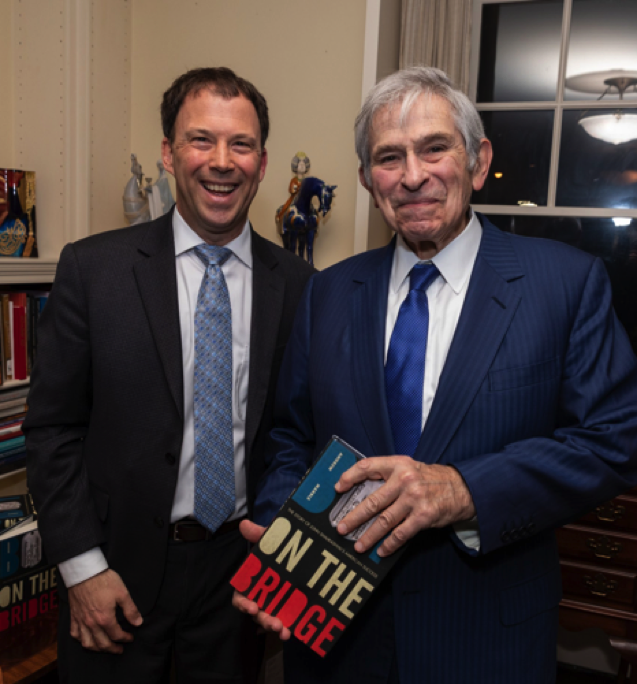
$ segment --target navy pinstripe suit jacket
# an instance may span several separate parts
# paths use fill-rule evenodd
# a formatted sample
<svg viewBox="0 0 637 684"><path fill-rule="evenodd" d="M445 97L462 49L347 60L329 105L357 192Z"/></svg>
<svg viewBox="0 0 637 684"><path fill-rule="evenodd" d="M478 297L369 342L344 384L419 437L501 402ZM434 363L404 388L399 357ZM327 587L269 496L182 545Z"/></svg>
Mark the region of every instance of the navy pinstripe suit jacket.
<svg viewBox="0 0 637 684"><path fill-rule="evenodd" d="M287 673L292 680L307 683L318 679L349 682L387 681L391 658L396 658L401 683L546 684L554 680L557 615L561 584L553 529L637 483L637 364L625 333L613 312L609 280L600 260L557 242L518 237L500 232L482 216L483 236L464 305L429 417L415 456L419 461L454 465L466 480L476 507L482 544L479 554L461 546L451 529L424 531L417 535L389 579L395 629L395 651L386 648L388 623L380 609L367 605L323 664L308 650ZM368 456L394 453L384 391L383 349L388 287L394 244L354 257L312 277L301 303L280 376L273 441L256 506L259 522L268 522L331 435L338 435ZM363 665L373 674L360 678Z"/></svg>

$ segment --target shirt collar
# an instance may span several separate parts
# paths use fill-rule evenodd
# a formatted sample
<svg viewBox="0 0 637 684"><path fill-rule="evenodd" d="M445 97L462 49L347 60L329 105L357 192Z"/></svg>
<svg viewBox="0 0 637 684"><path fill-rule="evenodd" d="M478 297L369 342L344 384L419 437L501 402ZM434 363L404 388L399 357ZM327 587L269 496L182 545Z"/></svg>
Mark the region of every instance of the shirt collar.
<svg viewBox="0 0 637 684"><path fill-rule="evenodd" d="M173 215L173 230L175 245L175 255L178 256L194 249L197 245L204 244L204 241L193 231L180 214L176 206ZM235 256L249 268L252 268L253 261L252 257L250 224L246 219L246 223L240 235L224 246L232 251Z"/></svg>
<svg viewBox="0 0 637 684"><path fill-rule="evenodd" d="M453 241L431 259L445 280L457 295L461 291L472 272L482 235L482 228L476 214L470 209L471 215L468 225ZM390 280L390 287L393 293L397 292L415 264L420 263L418 257L407 245L401 235L397 235L396 245Z"/></svg>

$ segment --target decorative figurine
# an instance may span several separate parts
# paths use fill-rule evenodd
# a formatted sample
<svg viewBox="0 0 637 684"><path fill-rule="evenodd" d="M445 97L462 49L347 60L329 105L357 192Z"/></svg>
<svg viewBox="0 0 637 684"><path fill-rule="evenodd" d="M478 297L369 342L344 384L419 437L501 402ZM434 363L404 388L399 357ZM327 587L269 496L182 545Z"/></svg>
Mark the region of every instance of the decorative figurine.
<svg viewBox="0 0 637 684"><path fill-rule="evenodd" d="M174 201L165 169L161 160L157 161L158 179L153 183L151 177L145 177L146 185L141 184L144 177L142 169L135 154L131 154L131 171L132 175L125 188L123 198L125 215L130 225L144 222L149 220L153 220L166 213L172 208Z"/></svg>
<svg viewBox="0 0 637 684"><path fill-rule="evenodd" d="M145 194L142 183L143 177L143 172L135 154L131 154L131 171L132 175L126 185L123 196L124 213L126 218L130 225L141 223L150 220L150 212L148 199Z"/></svg>
<svg viewBox="0 0 637 684"><path fill-rule="evenodd" d="M35 194L35 173L16 169L0 169L0 256L21 257L37 257L36 235Z"/></svg>
<svg viewBox="0 0 637 684"><path fill-rule="evenodd" d="M284 205L280 206L277 210L275 220L285 248L303 258L313 265L313 243L320 218L325 216L330 209L336 186L327 185L321 180L312 176L305 177L311 166L309 157L303 152L298 152L293 158L291 164L292 172L296 175L290 180L289 189L290 196ZM318 199L318 210L313 203L313 197Z"/></svg>

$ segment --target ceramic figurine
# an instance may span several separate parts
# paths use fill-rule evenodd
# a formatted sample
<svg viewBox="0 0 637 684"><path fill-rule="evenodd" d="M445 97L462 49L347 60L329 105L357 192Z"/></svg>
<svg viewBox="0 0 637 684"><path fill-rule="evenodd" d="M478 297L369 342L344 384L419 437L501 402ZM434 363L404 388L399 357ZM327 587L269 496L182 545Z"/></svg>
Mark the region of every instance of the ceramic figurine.
<svg viewBox="0 0 637 684"><path fill-rule="evenodd" d="M333 191L337 186L328 185L318 178L306 176L310 168L310 159L302 152L298 152L292 159L292 171L295 175L291 180L289 186L290 196L284 205L280 206L277 210L275 220L285 248L299 255L313 265L313 243L320 219L326 215L330 209L334 195ZM318 208L314 207L313 198L318 199Z"/></svg>

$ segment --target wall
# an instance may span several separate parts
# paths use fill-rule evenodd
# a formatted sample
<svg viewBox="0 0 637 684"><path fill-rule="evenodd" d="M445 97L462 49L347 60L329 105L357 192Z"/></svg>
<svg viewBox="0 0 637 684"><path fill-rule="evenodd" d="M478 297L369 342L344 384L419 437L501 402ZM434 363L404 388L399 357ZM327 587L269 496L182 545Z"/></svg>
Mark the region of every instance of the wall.
<svg viewBox="0 0 637 684"><path fill-rule="evenodd" d="M0 0L0 15L4 19L0 23L0 43L3 47L3 54L2 69L0 69L0 91L3 95L0 99L0 167L5 168L14 165L13 122L13 90L14 86L13 31L13 0Z"/></svg>
<svg viewBox="0 0 637 684"><path fill-rule="evenodd" d="M155 176L161 138L159 107L162 93L178 75L189 68L208 65L226 65L255 84L268 100L272 127L268 142L269 162L267 173L252 207L250 217L258 231L270 239L278 240L274 219L275 210L287 199L291 159L298 150L306 151L312 162L312 174L338 187L331 212L319 232L315 250L315 264L321 268L353 254L357 163L353 142L353 122L360 105L366 0L323 0L319 3L308 0L236 0L232 2L183 0L134 0L132 6L132 116L131 151L135 151L146 173Z"/></svg>

